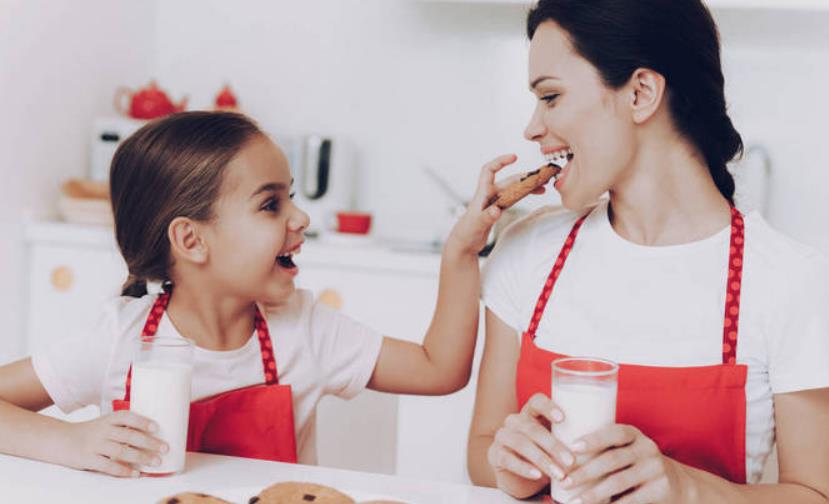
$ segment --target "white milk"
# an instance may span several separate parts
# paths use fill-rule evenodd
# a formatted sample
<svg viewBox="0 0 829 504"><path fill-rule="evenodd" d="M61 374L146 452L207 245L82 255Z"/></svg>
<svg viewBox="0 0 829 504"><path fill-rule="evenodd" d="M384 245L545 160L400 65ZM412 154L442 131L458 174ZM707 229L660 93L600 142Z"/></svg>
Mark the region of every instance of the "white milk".
<svg viewBox="0 0 829 504"><path fill-rule="evenodd" d="M138 469L147 474L165 474L178 472L184 468L190 403L192 366L180 363L158 362L139 362L133 365L132 374L130 411L155 421L160 429L154 435L169 444L169 451L161 456L162 461L160 466L143 466Z"/></svg>
<svg viewBox="0 0 829 504"><path fill-rule="evenodd" d="M560 423L554 423L552 427L553 434L569 448L578 439L602 428L615 423L617 389L615 383L606 385L582 383L571 383L565 382L554 385L552 392L552 399L563 412L565 417L564 421ZM569 502L588 488L583 485L566 491L558 487L558 481L553 479L551 489L551 497L558 502ZM576 461L577 465L589 460L590 456L578 456Z"/></svg>

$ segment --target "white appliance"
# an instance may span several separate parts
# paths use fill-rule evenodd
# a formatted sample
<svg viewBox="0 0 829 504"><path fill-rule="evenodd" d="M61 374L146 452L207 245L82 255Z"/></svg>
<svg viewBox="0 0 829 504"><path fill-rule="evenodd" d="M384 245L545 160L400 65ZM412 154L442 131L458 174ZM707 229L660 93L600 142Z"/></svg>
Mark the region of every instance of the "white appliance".
<svg viewBox="0 0 829 504"><path fill-rule="evenodd" d="M108 181L110 166L113 156L118 146L129 136L148 122L129 118L113 116L114 117L100 117L95 119L92 130L90 148L90 156L89 179L99 181Z"/></svg>
<svg viewBox="0 0 829 504"><path fill-rule="evenodd" d="M285 140L281 143L289 160L294 178L295 201L298 206L310 216L310 224L306 234L313 236L332 231L335 226L335 214L340 211L350 211L355 209L357 181L353 150L343 141L319 135L308 135L303 137Z"/></svg>

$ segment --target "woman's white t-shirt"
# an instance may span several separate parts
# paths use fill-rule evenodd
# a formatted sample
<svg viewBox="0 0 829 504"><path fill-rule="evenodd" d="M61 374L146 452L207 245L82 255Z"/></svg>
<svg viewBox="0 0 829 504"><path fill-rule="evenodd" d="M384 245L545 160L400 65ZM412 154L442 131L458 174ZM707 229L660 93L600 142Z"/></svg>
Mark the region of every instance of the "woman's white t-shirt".
<svg viewBox="0 0 829 504"><path fill-rule="evenodd" d="M537 331L536 346L557 353L605 358L628 364L675 367L721 364L730 227L700 241L675 246L651 247L634 244L617 235L608 220L608 203L604 200L586 219L556 284ZM737 361L748 366L747 386L746 471L748 482L758 482L774 441L775 426L772 395L829 386L829 258L776 232L755 212L745 217L745 247L737 355ZM539 294L565 239L580 215L548 206L513 224L502 236L483 269L482 299L488 308L520 335L528 326Z"/></svg>
<svg viewBox="0 0 829 504"><path fill-rule="evenodd" d="M310 291L297 290L284 305L263 308L273 345L280 384L291 385L299 463L310 464L316 463L315 424L316 405L323 395L331 394L344 398L351 398L364 389L373 372L382 342L380 334L314 300ZM86 405L100 405L102 413L112 412L111 400L124 398L126 376L131 360L129 340L140 335L156 296L148 295L141 298L118 297L107 304L96 326L81 334L71 335L34 353L32 360L36 374L57 406L66 414ZM226 391L263 383L265 379L258 339L255 332L243 347L229 351L213 351L196 347L191 396L194 401ZM158 327L157 336L182 337L165 313Z"/></svg>

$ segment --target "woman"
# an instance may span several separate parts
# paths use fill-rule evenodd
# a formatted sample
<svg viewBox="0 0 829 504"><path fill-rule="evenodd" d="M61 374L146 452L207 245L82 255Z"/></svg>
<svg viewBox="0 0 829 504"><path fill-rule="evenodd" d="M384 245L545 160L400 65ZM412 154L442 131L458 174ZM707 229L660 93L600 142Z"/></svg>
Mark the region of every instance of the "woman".
<svg viewBox="0 0 829 504"><path fill-rule="evenodd" d="M482 296L486 306L487 334L468 449L469 469L473 483L496 486L519 498L537 494L555 477L570 488L584 484L587 489L573 502L596 503L623 494L618 503L688 502L827 503L829 499L829 260L773 231L756 213L744 216L733 207L734 182L725 165L742 150L742 141L726 113L717 31L710 14L699 0L541 0L529 15L529 83L539 102L525 133L547 156L568 151L573 157L554 184L568 212L543 209L510 227L485 266ZM617 423L566 447L550 433L549 425L564 416L550 400L550 362L561 355L588 355L620 362ZM779 454L780 484L760 486L756 484L776 438ZM574 455L590 455L589 460L575 468Z"/></svg>

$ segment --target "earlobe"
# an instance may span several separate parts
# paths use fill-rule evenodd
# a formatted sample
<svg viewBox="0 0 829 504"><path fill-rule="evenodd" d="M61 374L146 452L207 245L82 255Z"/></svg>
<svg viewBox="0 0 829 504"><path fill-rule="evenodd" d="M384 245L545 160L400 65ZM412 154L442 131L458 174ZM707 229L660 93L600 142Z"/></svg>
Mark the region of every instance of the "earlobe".
<svg viewBox="0 0 829 504"><path fill-rule="evenodd" d="M170 224L168 230L168 236L171 246L171 253L173 258L199 264L203 264L207 261L208 253L208 248L197 224L188 218L182 217L176 217Z"/></svg>

